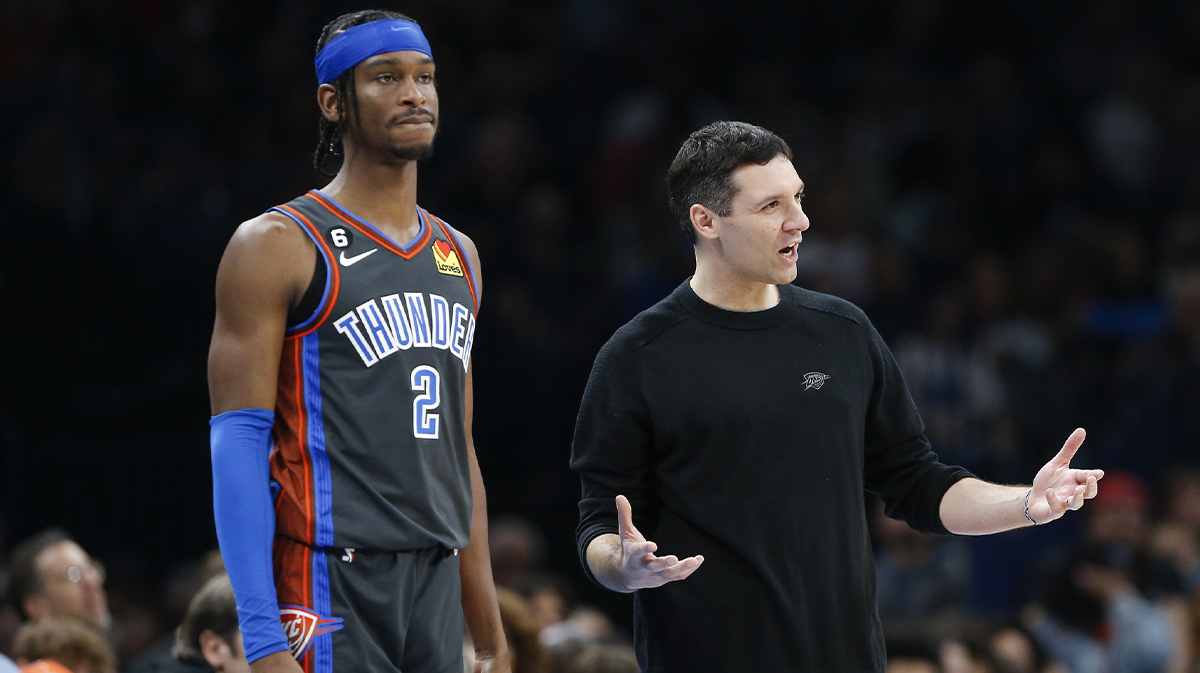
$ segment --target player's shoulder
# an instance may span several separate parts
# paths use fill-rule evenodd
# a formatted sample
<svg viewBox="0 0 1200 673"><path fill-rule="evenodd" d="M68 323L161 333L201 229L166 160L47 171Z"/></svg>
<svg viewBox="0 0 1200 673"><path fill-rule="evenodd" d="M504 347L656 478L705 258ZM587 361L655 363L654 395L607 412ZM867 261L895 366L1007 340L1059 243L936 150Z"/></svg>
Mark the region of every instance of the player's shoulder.
<svg viewBox="0 0 1200 673"><path fill-rule="evenodd" d="M869 321L865 313L858 306L847 300L831 295L792 285L780 285L781 291L792 304L802 310L815 311L832 315L845 319L861 327L869 326Z"/></svg>
<svg viewBox="0 0 1200 673"><path fill-rule="evenodd" d="M237 285L272 286L279 284L289 287L305 285L311 276L316 253L314 244L298 226L283 214L268 212L243 222L237 227L227 246L218 271L218 280L226 279Z"/></svg>
<svg viewBox="0 0 1200 673"><path fill-rule="evenodd" d="M260 215L242 222L236 229L230 241L230 248L241 250L257 250L269 252L307 243L309 239L290 218L276 211L268 211Z"/></svg>

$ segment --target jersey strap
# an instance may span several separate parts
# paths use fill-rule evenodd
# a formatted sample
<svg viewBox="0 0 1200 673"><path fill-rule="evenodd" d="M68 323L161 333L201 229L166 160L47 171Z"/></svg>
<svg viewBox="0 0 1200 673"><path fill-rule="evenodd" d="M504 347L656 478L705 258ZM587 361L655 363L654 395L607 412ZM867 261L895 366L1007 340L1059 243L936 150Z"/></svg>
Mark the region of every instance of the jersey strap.
<svg viewBox="0 0 1200 673"><path fill-rule="evenodd" d="M452 228L439 218L421 208L422 213L435 223L440 228L447 240L454 249L459 258L466 267L467 272L465 276L477 315L479 311L479 300L474 271L470 259L466 254L456 233Z"/></svg>
<svg viewBox="0 0 1200 673"><path fill-rule="evenodd" d="M289 328L285 334L285 339L301 338L315 331L328 317L336 302L340 286L340 274L336 260L321 232L308 217L290 205L285 204L270 209L270 211L278 212L295 221L300 228L314 243L319 253L323 255L326 263L326 284L324 293L318 306L307 320L299 325Z"/></svg>

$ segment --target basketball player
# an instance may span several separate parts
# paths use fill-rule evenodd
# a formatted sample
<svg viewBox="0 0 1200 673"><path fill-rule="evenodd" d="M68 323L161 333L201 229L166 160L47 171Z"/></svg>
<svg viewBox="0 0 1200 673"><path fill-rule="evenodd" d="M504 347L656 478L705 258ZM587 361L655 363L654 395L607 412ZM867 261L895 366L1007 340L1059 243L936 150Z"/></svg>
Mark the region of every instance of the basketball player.
<svg viewBox="0 0 1200 673"><path fill-rule="evenodd" d="M889 514L929 533L986 534L1055 520L1095 495L1102 472L1068 467L1085 434L1078 429L1026 487L992 485L936 460L895 361L863 312L846 301L789 285L796 277L797 248L809 223L800 203L804 187L785 141L765 129L737 122L717 122L697 131L683 145L667 173L671 210L695 244L696 272L669 296L620 329L599 353L584 395L573 445L572 465L583 477L577 542L585 571L602 586L636 594L635 638L643 671L880 671L885 667L882 633L875 607L875 579L863 499L863 488L883 495Z"/></svg>
<svg viewBox="0 0 1200 673"><path fill-rule="evenodd" d="M315 163L321 169L332 150L345 156L332 182L242 224L233 236L216 275L217 315L209 361L215 518L221 549L235 592L246 656L254 671L449 673L462 670L463 617L476 646L476 672L510 670L489 562L485 495L472 441L472 349L480 292L479 259L474 243L417 204L417 161L430 155L439 113L433 53L418 24L395 12L368 11L342 15L325 27L317 46L317 100L324 121Z"/></svg>

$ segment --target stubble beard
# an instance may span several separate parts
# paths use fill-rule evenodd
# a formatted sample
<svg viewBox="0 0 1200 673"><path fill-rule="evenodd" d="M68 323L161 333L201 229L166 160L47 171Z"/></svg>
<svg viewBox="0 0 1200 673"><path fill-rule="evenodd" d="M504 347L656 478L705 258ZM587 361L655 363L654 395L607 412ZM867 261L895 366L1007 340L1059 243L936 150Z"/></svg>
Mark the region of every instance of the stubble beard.
<svg viewBox="0 0 1200 673"><path fill-rule="evenodd" d="M394 158L404 161L419 161L429 159L433 155L434 149L434 144L432 140L429 143L417 145L410 145L395 147L391 148L391 153Z"/></svg>
<svg viewBox="0 0 1200 673"><path fill-rule="evenodd" d="M433 134L427 143L417 143L391 147L391 153L394 158L403 161L419 161L428 159L433 155L434 149L434 145L440 127L438 123L438 119L436 115L430 114L433 121Z"/></svg>

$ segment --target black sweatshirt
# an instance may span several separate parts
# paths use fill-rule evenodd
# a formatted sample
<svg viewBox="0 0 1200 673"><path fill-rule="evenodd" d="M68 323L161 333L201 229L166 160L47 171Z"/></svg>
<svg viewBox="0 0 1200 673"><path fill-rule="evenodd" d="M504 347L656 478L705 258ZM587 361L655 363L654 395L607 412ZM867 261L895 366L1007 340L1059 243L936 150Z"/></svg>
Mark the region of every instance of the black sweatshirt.
<svg viewBox="0 0 1200 673"><path fill-rule="evenodd" d="M891 353L860 309L843 300L788 285L780 286L781 302L769 310L745 313L722 310L701 300L686 283L619 330L598 354L580 407L570 464L583 477L577 545L587 575L586 547L598 535L618 532L614 497L620 493L630 498L636 527L658 546L658 555L705 556L705 562L690 578L635 594L635 639L643 671L884 671L886 658L875 603L875 578L863 489L883 495L889 514L924 532L946 534L937 509L946 490L969 472L939 463L923 433L923 425Z"/></svg>

